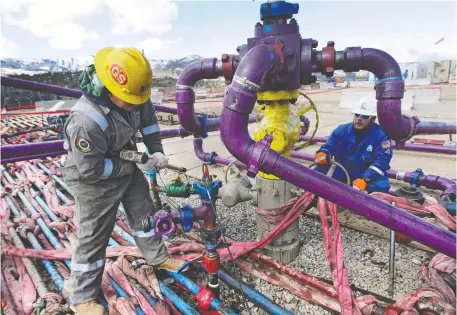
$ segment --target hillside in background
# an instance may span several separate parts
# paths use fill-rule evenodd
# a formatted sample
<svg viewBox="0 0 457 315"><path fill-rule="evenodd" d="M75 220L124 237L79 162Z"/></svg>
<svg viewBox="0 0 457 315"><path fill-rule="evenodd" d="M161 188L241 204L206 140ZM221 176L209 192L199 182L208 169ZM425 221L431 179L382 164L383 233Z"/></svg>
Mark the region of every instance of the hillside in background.
<svg viewBox="0 0 457 315"><path fill-rule="evenodd" d="M1 59L2 74L19 79L50 84L64 87L78 89L78 80L82 70L93 60L93 56L89 58L72 58L68 60L34 59ZM162 92L169 93L173 93L179 75L186 66L196 60L204 58L195 54L184 58L171 60L149 60L153 69L156 74L160 73L161 76L155 75L152 86ZM33 104L38 101L65 99L65 97L12 88L1 86L1 103L2 107L9 107ZM225 87L224 81L208 80L203 80L195 84L197 88Z"/></svg>

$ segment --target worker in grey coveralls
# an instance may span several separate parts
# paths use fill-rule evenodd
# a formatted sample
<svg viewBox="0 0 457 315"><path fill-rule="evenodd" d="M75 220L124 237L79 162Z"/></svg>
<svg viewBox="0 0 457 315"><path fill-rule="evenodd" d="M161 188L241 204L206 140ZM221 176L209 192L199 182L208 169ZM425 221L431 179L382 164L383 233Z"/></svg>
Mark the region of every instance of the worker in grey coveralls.
<svg viewBox="0 0 457 315"><path fill-rule="evenodd" d="M172 271L177 271L185 262L169 257L163 238L154 236L154 230L144 231L142 221L150 217L155 210L149 191L149 186L142 171L166 167L168 162L163 152L159 128L153 104L149 100L152 80L152 71L146 58L135 48L104 48L97 53L93 65L88 67L81 75L79 82L83 95L74 106L65 126L65 147L68 151L64 172L65 181L75 195L76 224L78 228L77 242L72 254L71 275L65 284L74 311L80 314L106 314L104 308L96 302L100 289L104 269L106 248L114 226L119 205L122 201L135 240L145 260L148 264ZM138 130L142 131L143 141L150 153L150 160L139 169L135 163L120 159L119 152L124 149L136 150L135 135Z"/></svg>

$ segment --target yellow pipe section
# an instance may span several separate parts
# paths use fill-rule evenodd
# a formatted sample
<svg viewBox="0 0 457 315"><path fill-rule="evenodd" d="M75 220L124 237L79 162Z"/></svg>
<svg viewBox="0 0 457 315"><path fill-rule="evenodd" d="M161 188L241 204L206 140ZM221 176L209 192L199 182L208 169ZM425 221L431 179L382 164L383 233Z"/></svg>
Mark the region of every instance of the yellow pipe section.
<svg viewBox="0 0 457 315"><path fill-rule="evenodd" d="M290 106L290 101L298 98L298 90L281 90L279 91L262 91L258 93L258 102L265 108L263 120L259 122L256 129L254 132L254 140L259 141L267 134L273 135L273 140L271 145L271 149L276 151L286 157L290 157L290 153L294 145L299 139L299 134L301 127L301 123L298 115L291 111ZM259 172L259 176L266 179L279 179L278 177L261 172ZM285 100L287 103L283 104Z"/></svg>

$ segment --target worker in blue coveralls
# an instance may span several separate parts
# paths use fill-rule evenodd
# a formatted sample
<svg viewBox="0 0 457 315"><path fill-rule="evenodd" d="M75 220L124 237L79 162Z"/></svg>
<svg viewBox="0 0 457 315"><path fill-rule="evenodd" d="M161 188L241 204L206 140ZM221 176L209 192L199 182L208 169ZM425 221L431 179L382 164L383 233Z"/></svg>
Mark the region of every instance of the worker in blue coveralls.
<svg viewBox="0 0 457 315"><path fill-rule="evenodd" d="M376 99L361 98L357 106L352 112L354 116L352 123L344 124L340 125L332 132L327 141L316 153L315 161L318 166L316 170L322 173L326 173L331 163L332 157L343 166L348 171L352 185L356 189L369 193L374 192L388 192L390 187L389 181L386 171L391 168L389 164L392 158L391 140L384 132L379 125L375 123L377 115L376 105ZM333 177L339 181L346 182L346 176L340 168L337 168Z"/></svg>

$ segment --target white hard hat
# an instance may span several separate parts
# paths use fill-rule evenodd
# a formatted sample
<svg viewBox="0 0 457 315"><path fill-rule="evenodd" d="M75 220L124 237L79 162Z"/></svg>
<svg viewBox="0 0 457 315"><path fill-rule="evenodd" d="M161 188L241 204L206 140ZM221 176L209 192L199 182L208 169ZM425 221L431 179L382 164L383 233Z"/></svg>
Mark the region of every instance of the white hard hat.
<svg viewBox="0 0 457 315"><path fill-rule="evenodd" d="M359 101L355 109L352 110L352 113L364 115L367 115L376 117L377 115L377 100L374 98L368 98L364 97L359 100Z"/></svg>

